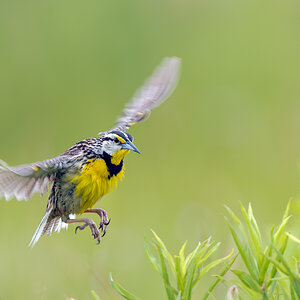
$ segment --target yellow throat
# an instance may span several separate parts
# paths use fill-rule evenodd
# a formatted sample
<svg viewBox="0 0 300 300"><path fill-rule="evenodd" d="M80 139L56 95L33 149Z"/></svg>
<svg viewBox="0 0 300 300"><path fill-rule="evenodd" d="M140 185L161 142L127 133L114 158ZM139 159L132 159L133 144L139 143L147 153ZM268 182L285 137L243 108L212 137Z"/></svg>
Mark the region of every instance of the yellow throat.
<svg viewBox="0 0 300 300"><path fill-rule="evenodd" d="M112 190L118 184L118 180L122 180L124 176L124 171L123 160L125 156L129 153L129 150L122 149L117 152L111 157L110 162L103 159L92 159L88 160L84 166L79 174L74 176L70 181L71 183L75 184L75 197L80 197L81 199L80 210L76 213L83 213L87 209L93 207L97 201Z"/></svg>

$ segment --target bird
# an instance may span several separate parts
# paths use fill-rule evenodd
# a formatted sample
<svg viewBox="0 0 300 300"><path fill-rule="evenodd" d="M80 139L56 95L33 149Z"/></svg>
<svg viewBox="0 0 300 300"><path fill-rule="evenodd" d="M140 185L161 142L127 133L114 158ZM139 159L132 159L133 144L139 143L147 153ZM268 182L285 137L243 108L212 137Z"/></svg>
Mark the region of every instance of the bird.
<svg viewBox="0 0 300 300"><path fill-rule="evenodd" d="M75 232L89 227L94 238L98 244L106 233L110 220L106 211L99 208L93 208L96 203L113 189L124 176L124 158L131 151L141 153L133 143L133 136L127 132L131 126L144 120L149 116L151 110L159 105L169 97L177 85L181 66L181 59L174 57L165 57L151 75L144 83L142 87L136 91L132 99L127 103L121 115L110 130L98 133L98 136L80 141L61 154L53 158L29 164L12 167L0 160L0 198L5 197L7 201L14 197L19 201L31 198L34 193L38 192L42 195L47 192L48 186L50 186L50 192L46 207L46 211L28 246L33 247L43 235L48 235L66 228L71 224L83 223L75 228ZM75 218L86 213L96 213L101 219L99 228L92 219L83 217Z"/></svg>

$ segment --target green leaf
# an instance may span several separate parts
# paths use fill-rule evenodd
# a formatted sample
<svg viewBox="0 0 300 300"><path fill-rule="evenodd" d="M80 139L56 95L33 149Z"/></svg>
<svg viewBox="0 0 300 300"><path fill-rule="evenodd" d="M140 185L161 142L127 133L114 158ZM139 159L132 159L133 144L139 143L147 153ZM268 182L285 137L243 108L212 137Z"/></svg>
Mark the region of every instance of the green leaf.
<svg viewBox="0 0 300 300"><path fill-rule="evenodd" d="M238 249L243 261L249 272L252 277L253 278L258 279L258 277L255 271L258 269L254 267L255 263L254 261L253 263L253 258L247 249L248 248L245 249L242 243L234 230L230 224L226 218L226 220L228 225L232 236Z"/></svg>
<svg viewBox="0 0 300 300"><path fill-rule="evenodd" d="M261 267L259 277L259 282L261 283L265 281L265 277L270 264L270 261L266 258L269 257L270 257L272 253L272 249L271 245L268 245L265 250L263 254L264 256Z"/></svg>
<svg viewBox="0 0 300 300"><path fill-rule="evenodd" d="M242 238L244 242L244 246L243 246L245 257L242 253L241 256L251 275L256 280L258 280L258 264L254 254L255 250L256 249L252 250L253 246L251 241L250 241L249 237L246 232L242 223L231 210L230 208L226 207L226 208L230 214L237 225ZM229 226L235 232L229 222L227 218L225 218ZM241 239L239 239L240 243L240 245L243 245ZM245 261L244 258L248 258ZM237 234L235 234L236 236L237 238ZM243 208L242 204L241 207Z"/></svg>
<svg viewBox="0 0 300 300"><path fill-rule="evenodd" d="M236 279L234 279L230 280L238 286L241 287L240 292L244 292L251 298L247 298L247 299L252 300L256 299L258 300L262 300L261 293L262 292L257 292L253 290L246 285L240 280ZM246 299L244 297L240 297L241 300L242 300Z"/></svg>
<svg viewBox="0 0 300 300"><path fill-rule="evenodd" d="M237 225L241 225L242 224L240 220L239 219L230 208L226 205L224 205L226 209L233 219Z"/></svg>
<svg viewBox="0 0 300 300"><path fill-rule="evenodd" d="M92 295L94 300L102 300L100 298L94 290L91 290L91 295Z"/></svg>
<svg viewBox="0 0 300 300"><path fill-rule="evenodd" d="M285 212L283 216L283 219L287 218L289 215L290 208L292 200L291 198L288 202Z"/></svg>
<svg viewBox="0 0 300 300"><path fill-rule="evenodd" d="M282 264L275 259L271 257L267 257L270 262L276 266L278 270L285 274L287 274L288 273L283 264Z"/></svg>
<svg viewBox="0 0 300 300"><path fill-rule="evenodd" d="M249 244L252 249L252 253L255 253L256 255L256 260L258 261L258 265L260 266L262 262L261 247L261 241L259 236L257 233L255 228L252 223L250 218L243 205L240 203L241 210L245 221L247 226L247 228L251 238L251 240L249 243ZM251 208L250 204L249 205Z"/></svg>
<svg viewBox="0 0 300 300"><path fill-rule="evenodd" d="M175 298L178 292L178 291L173 288L170 283L168 274L167 267L165 263L163 251L165 251L159 246L161 245L156 244L156 246L160 259L160 265L161 267L163 280L167 295L169 300L173 300L177 299ZM174 268L175 270L175 265Z"/></svg>
<svg viewBox="0 0 300 300"><path fill-rule="evenodd" d="M113 280L112 275L110 272L109 279L110 283L115 290L117 291L117 293L123 297L128 300L141 300L129 292L120 285Z"/></svg>
<svg viewBox="0 0 300 300"><path fill-rule="evenodd" d="M150 248L149 242L145 239L144 242L144 246L145 252L151 264L156 271L162 275L161 267L160 267L159 263L158 263L156 258L151 251Z"/></svg>
<svg viewBox="0 0 300 300"><path fill-rule="evenodd" d="M202 299L200 300L206 300L210 295L218 283L222 280L221 278L228 272L238 256L238 254L236 254L230 261L230 262L223 267L217 276L217 278L211 285L208 289L206 293Z"/></svg>
<svg viewBox="0 0 300 300"><path fill-rule="evenodd" d="M298 280L295 278L291 279L290 280L291 284L293 287L293 289L296 295L297 295L297 299L300 299L300 285L299 280Z"/></svg>
<svg viewBox="0 0 300 300"><path fill-rule="evenodd" d="M261 235L258 225L254 216L251 204L250 202L248 208L248 213L249 217L253 224L257 235L258 235L260 241L262 241L261 236Z"/></svg>
<svg viewBox="0 0 300 300"><path fill-rule="evenodd" d="M185 262L186 273L188 273L188 268L189 270L192 260L193 262L196 256L197 260L201 258L209 248L211 246L210 242L210 238L201 243L199 242L197 246L194 251L191 252L186 259Z"/></svg>
<svg viewBox="0 0 300 300"><path fill-rule="evenodd" d="M277 285L277 291L278 299L281 299L283 297L284 300L289 300L291 299L285 290L282 285ZM281 298L278 297L281 296Z"/></svg>
<svg viewBox="0 0 300 300"><path fill-rule="evenodd" d="M174 256L175 266L176 274L177 286L180 291L183 291L184 287L184 278L185 274L183 274L182 269L181 262L181 258L178 256Z"/></svg>
<svg viewBox="0 0 300 300"><path fill-rule="evenodd" d="M284 258L280 250L278 250L276 246L273 243L271 244L273 248L277 254L279 259L277 260L281 262L284 267L286 271L285 270L285 274L289 275L291 277L295 277L295 276L288 264Z"/></svg>
<svg viewBox="0 0 300 300"><path fill-rule="evenodd" d="M199 275L194 279L193 286L198 282L201 277L207 273L213 268L224 262L230 258L233 254L234 253L234 249L232 249L231 253L225 257L220 259L215 260L208 264L204 267L200 269Z"/></svg>
<svg viewBox="0 0 300 300"><path fill-rule="evenodd" d="M295 268L295 272L298 278L299 277L300 279L299 266L299 262L293 255L293 259L295 264L294 270Z"/></svg>
<svg viewBox="0 0 300 300"><path fill-rule="evenodd" d="M270 264L270 260L266 257L271 257L272 253L272 248L271 244L268 244L263 253L264 256L262 264L260 271L259 278L259 282L261 283L265 281L266 279L267 270L268 270ZM273 225L270 231L270 237L271 241L274 241L274 234L275 228Z"/></svg>
<svg viewBox="0 0 300 300"><path fill-rule="evenodd" d="M298 276L293 272L284 258L281 252L272 244L273 249L275 250L278 256L281 263L278 261L272 258L269 258L270 261L283 273L289 276L290 278L290 283L293 288L293 290L299 299L300 299L300 281Z"/></svg>
<svg viewBox="0 0 300 300"><path fill-rule="evenodd" d="M175 273L175 264L173 259L171 255L168 251L166 247L162 241L158 236L153 230L151 230L157 243L159 246L163 255L167 260L173 272Z"/></svg>
<svg viewBox="0 0 300 300"><path fill-rule="evenodd" d="M180 264L182 275L185 276L186 271L185 264L185 260L184 253L187 243L187 241L185 241L185 242L181 248L179 252Z"/></svg>
<svg viewBox="0 0 300 300"><path fill-rule="evenodd" d="M294 289L292 285L290 285L290 288L291 300L297 300L296 295Z"/></svg>
<svg viewBox="0 0 300 300"><path fill-rule="evenodd" d="M284 254L285 251L287 246L288 241L288 237L284 235L281 247L279 250L280 253L283 254ZM277 266L273 266L273 267L270 273L269 278L271 278L271 279L275 277L277 272L276 267ZM272 244L271 245L272 247Z"/></svg>
<svg viewBox="0 0 300 300"><path fill-rule="evenodd" d="M300 244L300 240L296 237L290 233L289 232L285 232L286 235L293 241L299 244Z"/></svg>
<svg viewBox="0 0 300 300"><path fill-rule="evenodd" d="M195 260L197 259L193 258L195 259L192 259L189 267L187 270L185 286L184 285L184 290L182 298L186 300L190 300L191 298L193 284L193 280L194 276L197 266L197 262Z"/></svg>
<svg viewBox="0 0 300 300"><path fill-rule="evenodd" d="M274 235L274 243L277 244L280 238L283 233L285 227L287 223L291 217L292 216L287 216L289 217L285 217L282 221L278 229Z"/></svg>
<svg viewBox="0 0 300 300"><path fill-rule="evenodd" d="M199 276L200 272L199 268L216 249L218 248L219 244L214 245L211 249L209 249L212 245L210 242L210 238L203 242L204 243L199 243L195 250L190 254L186 260L186 274L184 290L182 298L186 300L189 300L191 297L192 289L194 285L194 278ZM196 272L196 276L195 275Z"/></svg>
<svg viewBox="0 0 300 300"><path fill-rule="evenodd" d="M250 275L243 271L237 270L231 270L246 286L256 292L260 293L262 292L261 288L258 283L254 280L253 279Z"/></svg>
<svg viewBox="0 0 300 300"><path fill-rule="evenodd" d="M200 255L198 255L199 258L197 264L197 268L198 268L205 262L206 262L207 259L218 249L221 243L218 243L215 245L210 249L206 252L204 256Z"/></svg>

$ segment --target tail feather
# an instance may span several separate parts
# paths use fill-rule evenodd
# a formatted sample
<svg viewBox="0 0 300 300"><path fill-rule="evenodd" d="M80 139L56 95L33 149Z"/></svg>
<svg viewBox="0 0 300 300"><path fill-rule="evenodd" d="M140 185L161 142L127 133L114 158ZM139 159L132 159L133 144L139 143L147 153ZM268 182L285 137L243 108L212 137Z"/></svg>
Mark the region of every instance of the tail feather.
<svg viewBox="0 0 300 300"><path fill-rule="evenodd" d="M62 221L61 217L57 216L58 217L50 217L52 211L51 207L45 214L43 218L35 232L29 244L30 247L32 247L37 243L41 236L45 234L48 235L52 234L52 232L60 232L61 228L66 229L68 226L68 224Z"/></svg>

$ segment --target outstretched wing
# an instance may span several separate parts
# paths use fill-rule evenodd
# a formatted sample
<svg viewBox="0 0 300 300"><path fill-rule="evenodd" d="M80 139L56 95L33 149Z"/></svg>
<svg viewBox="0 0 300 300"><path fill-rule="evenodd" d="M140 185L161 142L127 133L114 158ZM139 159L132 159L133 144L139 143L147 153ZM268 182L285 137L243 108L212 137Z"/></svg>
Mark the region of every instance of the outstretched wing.
<svg viewBox="0 0 300 300"><path fill-rule="evenodd" d="M174 90L177 84L179 77L181 61L179 58L173 57L171 58L164 58L159 66L156 68L151 77L146 80L144 84L136 93L131 101L126 106L121 117L117 119L116 126L109 131L117 130L126 131L131 126L136 123L145 120L149 115L151 110L167 99Z"/></svg>
<svg viewBox="0 0 300 300"><path fill-rule="evenodd" d="M63 168L64 164L67 162L69 157L65 155L60 155L60 156L47 160L30 164L14 167L10 167L4 162L0 161L0 198L4 196L8 200L15 196L19 200L26 200L30 198L35 192L40 192L41 194L47 191L47 185L53 181L53 176L58 170Z"/></svg>

